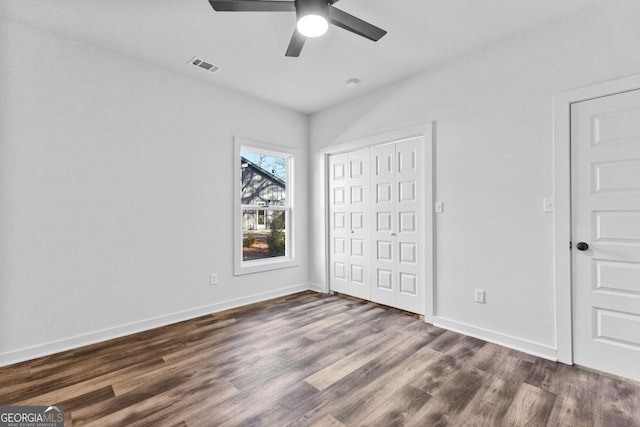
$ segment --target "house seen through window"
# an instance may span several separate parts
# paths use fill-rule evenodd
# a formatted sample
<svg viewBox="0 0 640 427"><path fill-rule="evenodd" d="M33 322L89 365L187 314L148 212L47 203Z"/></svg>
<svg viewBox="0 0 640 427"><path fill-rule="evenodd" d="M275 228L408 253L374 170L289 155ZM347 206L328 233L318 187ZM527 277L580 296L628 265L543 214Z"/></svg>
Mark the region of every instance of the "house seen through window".
<svg viewBox="0 0 640 427"><path fill-rule="evenodd" d="M291 214L288 185L289 168L291 160L289 156L250 150L245 148L240 152L241 172L241 197L242 259L243 263L248 262L289 256L290 250L290 240L288 233Z"/></svg>

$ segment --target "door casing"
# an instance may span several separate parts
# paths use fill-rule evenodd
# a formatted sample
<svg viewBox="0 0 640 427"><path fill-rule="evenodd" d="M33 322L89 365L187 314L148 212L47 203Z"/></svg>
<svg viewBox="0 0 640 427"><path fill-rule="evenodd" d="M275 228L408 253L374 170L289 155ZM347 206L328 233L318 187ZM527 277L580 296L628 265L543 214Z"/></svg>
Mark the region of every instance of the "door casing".
<svg viewBox="0 0 640 427"><path fill-rule="evenodd" d="M555 95L553 100L554 106L554 177L553 181L554 193L554 277L556 312L556 338L557 360L567 364L573 364L572 302L572 279L571 270L572 252L570 248L571 236L571 116L571 104L630 91L640 89L640 74L628 77L600 83L572 90Z"/></svg>

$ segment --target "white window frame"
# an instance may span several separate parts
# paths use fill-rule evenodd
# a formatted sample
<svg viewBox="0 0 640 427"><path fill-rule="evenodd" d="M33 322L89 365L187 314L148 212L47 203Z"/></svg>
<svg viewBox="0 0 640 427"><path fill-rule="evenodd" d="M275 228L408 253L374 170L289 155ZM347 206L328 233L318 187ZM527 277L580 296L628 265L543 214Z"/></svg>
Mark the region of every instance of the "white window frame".
<svg viewBox="0 0 640 427"><path fill-rule="evenodd" d="M243 275L296 266L295 253L295 232L294 228L295 220L295 196L294 185L295 149L288 147L264 143L239 137L234 137L234 157L233 161L234 181L234 276ZM241 179L242 173L241 160L241 153L245 151L260 154L284 158L286 162L286 196L287 206L277 206L269 207L254 205L242 205L241 200L242 186ZM257 210L274 211L287 211L285 227L285 255L280 257L266 258L258 260L244 261L243 256L242 214L243 210Z"/></svg>

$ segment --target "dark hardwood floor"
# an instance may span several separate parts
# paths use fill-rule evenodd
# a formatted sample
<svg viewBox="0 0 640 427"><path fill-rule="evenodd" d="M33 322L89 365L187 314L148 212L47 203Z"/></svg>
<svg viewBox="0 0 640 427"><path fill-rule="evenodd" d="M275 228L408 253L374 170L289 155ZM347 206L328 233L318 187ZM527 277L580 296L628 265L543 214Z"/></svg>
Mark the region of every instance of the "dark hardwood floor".
<svg viewBox="0 0 640 427"><path fill-rule="evenodd" d="M428 325L405 313L348 298L308 292L256 304L6 367L0 369L0 405L64 405L66 425L129 426L526 426L640 426L640 384L545 360Z"/></svg>

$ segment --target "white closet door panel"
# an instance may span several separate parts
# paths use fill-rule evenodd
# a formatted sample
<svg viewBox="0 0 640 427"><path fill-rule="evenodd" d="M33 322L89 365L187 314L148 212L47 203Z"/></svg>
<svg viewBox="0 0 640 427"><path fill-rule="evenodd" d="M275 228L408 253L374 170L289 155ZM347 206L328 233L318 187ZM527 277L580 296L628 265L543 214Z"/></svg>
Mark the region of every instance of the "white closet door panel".
<svg viewBox="0 0 640 427"><path fill-rule="evenodd" d="M368 238L370 221L369 216L369 150L366 148L348 153L348 217L349 231L347 235L349 259L348 283L346 293L361 298L370 299L371 295Z"/></svg>
<svg viewBox="0 0 640 427"><path fill-rule="evenodd" d="M348 182L348 154L332 155L329 160L329 168L330 180L329 191L330 207L329 211L330 243L329 241L330 252L329 281L331 290L345 293L348 291L349 271L349 253L348 246L349 242L348 201L347 194L349 189Z"/></svg>
<svg viewBox="0 0 640 427"><path fill-rule="evenodd" d="M371 150L371 211L370 215L373 223L371 228L372 254L371 260L372 280L371 298L375 302L391 306L396 306L398 287L396 268L398 252L396 242L397 220L397 213L396 204L397 192L395 176L396 152L395 143L371 147Z"/></svg>
<svg viewBox="0 0 640 427"><path fill-rule="evenodd" d="M425 166L422 162L423 156L423 138L421 137L396 143L396 186L397 190L396 215L398 226L395 239L397 258L396 276L397 284L397 300L396 307L412 312L425 313L424 280L423 239L424 234L423 225L423 177Z"/></svg>

